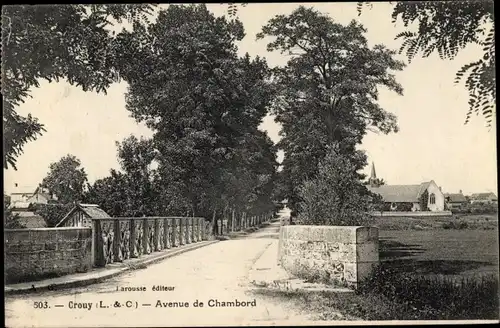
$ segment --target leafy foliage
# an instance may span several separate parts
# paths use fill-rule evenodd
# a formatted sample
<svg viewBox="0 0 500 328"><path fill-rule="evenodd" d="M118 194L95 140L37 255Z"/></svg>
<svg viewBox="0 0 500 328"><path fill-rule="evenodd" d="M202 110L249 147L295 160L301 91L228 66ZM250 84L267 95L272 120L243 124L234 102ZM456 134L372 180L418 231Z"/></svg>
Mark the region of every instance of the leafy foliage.
<svg viewBox="0 0 500 328"><path fill-rule="evenodd" d="M84 169L80 167L81 163L79 159L72 155L68 154L57 162L50 164L50 170L47 176L42 180L41 187L48 189L51 195L57 196L58 201L63 204L74 203L82 200L84 192L85 185L87 181L87 175Z"/></svg>
<svg viewBox="0 0 500 328"><path fill-rule="evenodd" d="M465 85L469 92L469 109L466 115L465 125L469 122L472 113L482 113L489 127L493 119L496 101L495 48L495 41L493 7L493 1L399 1L395 3L392 15L393 23L400 19L406 27L416 22L418 27L416 32L405 31L396 35L396 39L403 40L400 49L400 53L406 52L409 62L419 54L426 58L433 53L438 53L441 59L452 59L469 44L479 44L482 48L483 54L478 60L463 66L456 74L455 84L465 80ZM358 3L358 13L361 14L361 10L364 3Z"/></svg>
<svg viewBox="0 0 500 328"><path fill-rule="evenodd" d="M204 5L177 6L172 4L167 10L160 11L156 23L137 28L132 32L122 32L118 37L122 62L133 52L135 60L122 69L122 77L131 85L126 96L127 108L138 122L144 122L155 132L152 142L157 152L158 168L155 183L161 201L156 211L213 217L217 213L227 212L230 207L248 210L264 203L269 204L272 191L272 181L275 170L275 153L272 149L272 142L257 128L266 113L274 88L266 81L269 74L266 62L259 58L251 59L249 55L239 59L235 42L242 39L244 35L242 24L237 20L227 21L225 17L215 18Z"/></svg>
<svg viewBox="0 0 500 328"><path fill-rule="evenodd" d="M300 188L299 196L302 200L300 204L300 213L299 220L305 224L322 225L361 225L366 224L369 219L367 212L370 210L372 198L370 193L359 179L355 166L348 156L343 155L339 152L337 147L332 147L329 151L324 159L320 162L317 176L310 180L306 180Z"/></svg>
<svg viewBox="0 0 500 328"><path fill-rule="evenodd" d="M4 194L4 200L3 204L4 210L4 228L7 229L16 229L23 228L22 224L18 221L19 215L17 214L12 212L11 201L10 196L8 196Z"/></svg>
<svg viewBox="0 0 500 328"><path fill-rule="evenodd" d="M291 57L286 66L275 69L273 78L279 89L272 108L278 122L282 125L281 140L277 146L285 152L283 164L283 178L289 207L293 212L300 201L299 188L304 179L313 179L318 169L318 164L325 156L328 147L338 141L340 154L349 156L358 170L366 165L366 155L355 149L368 129L387 133L398 130L395 116L381 108L377 102L379 86L384 86L401 95L403 90L400 84L396 81L392 71L402 70L405 64L392 58L395 52L379 44L370 49L363 34L367 31L360 25L353 21L346 26L334 22L331 18L316 11L302 6L288 16L278 15L271 19L262 29L257 38L271 37L275 39L267 45L268 51L278 51Z"/></svg>
<svg viewBox="0 0 500 328"><path fill-rule="evenodd" d="M249 3L241 3L237 4L233 3L228 3L228 16L232 18L233 18L237 17L238 9L239 6L244 7Z"/></svg>
<svg viewBox="0 0 500 328"><path fill-rule="evenodd" d="M147 16L155 5L133 4L94 4L92 5L11 5L2 7L2 87L4 118L4 168L15 167L16 159L22 152L23 146L28 142L34 140L45 131L43 125L30 115L23 117L16 112L16 108L29 97L31 88L39 86L39 80L57 81L64 78L73 85L81 86L84 91L92 90L104 93L111 83L117 81L119 77L114 58L114 38L108 28L115 22L126 20L133 22L147 21Z"/></svg>
<svg viewBox="0 0 500 328"><path fill-rule="evenodd" d="M48 227L55 227L59 223L62 218L64 218L75 205L70 203L65 204L30 204L29 210L32 211L37 215L43 217Z"/></svg>

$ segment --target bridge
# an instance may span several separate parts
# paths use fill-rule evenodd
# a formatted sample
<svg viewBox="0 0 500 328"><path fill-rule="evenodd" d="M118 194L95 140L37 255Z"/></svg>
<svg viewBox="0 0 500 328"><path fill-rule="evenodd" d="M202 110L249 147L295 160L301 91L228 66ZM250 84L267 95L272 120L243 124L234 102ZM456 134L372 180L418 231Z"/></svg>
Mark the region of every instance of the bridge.
<svg viewBox="0 0 500 328"><path fill-rule="evenodd" d="M6 324L11 327L28 325L68 327L70 320L80 326L111 326L116 325L145 326L244 325L250 324L265 325L301 323L308 319L296 309L288 305L252 292L255 288L254 282L256 275L276 276L276 257L280 221L269 222L270 217L264 217L268 224L255 232L204 246L135 270L130 270L122 274L95 284L67 289L56 289L34 293L6 296ZM183 229L179 218L149 218L139 223L121 218L100 222L94 229L93 237L97 242L93 247L95 265L106 271L116 261L128 261L126 256L145 256L140 252L162 253L161 247L184 248L202 242L206 237L200 229L202 220L186 220ZM111 230L126 232L114 234L117 238L109 238ZM242 224L257 225L260 221L256 219ZM226 225L220 225L220 233L224 229L232 230ZM139 229L130 231L130 227L143 224Z"/></svg>

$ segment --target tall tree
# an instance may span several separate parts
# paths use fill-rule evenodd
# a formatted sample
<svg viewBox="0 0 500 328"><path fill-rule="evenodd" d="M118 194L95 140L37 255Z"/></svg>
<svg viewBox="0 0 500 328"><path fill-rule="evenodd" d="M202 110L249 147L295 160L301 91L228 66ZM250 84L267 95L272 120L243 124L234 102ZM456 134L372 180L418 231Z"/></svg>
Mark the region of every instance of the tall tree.
<svg viewBox="0 0 500 328"><path fill-rule="evenodd" d="M271 99L272 89L267 82L268 70L265 61L259 58L252 59L248 56L238 58L235 42L243 38L244 32L240 21L214 17L204 5L179 6L172 5L166 10L160 11L156 22L148 27L136 28L133 33L125 32L119 35L121 54L126 57L133 52L135 60L123 69L123 76L130 86L127 95L127 108L137 121L144 122L154 131L153 143L158 152L158 183L165 198L175 200L175 204L170 204L170 211L188 211L193 215L211 217L224 208L224 198L228 170L232 170L240 147L248 137L256 134L257 128L267 111L267 105Z"/></svg>
<svg viewBox="0 0 500 328"><path fill-rule="evenodd" d="M156 157L156 153L151 139L139 138L132 135L125 139L120 143L117 142L118 154L118 158L122 171L111 170L109 176L95 181L92 185L89 185L88 191L84 197L87 202L95 203L99 205L112 216L141 216L162 215L157 211L158 204L164 200L158 197L156 186L156 172L152 168L152 164Z"/></svg>
<svg viewBox="0 0 500 328"><path fill-rule="evenodd" d="M119 78L114 59L114 37L108 28L115 22L121 23L123 19L132 22L146 20L154 5L136 4L95 4L91 5L16 5L2 6L2 80L4 143L4 169L10 166L15 169L16 159L21 153L26 143L34 140L45 131L43 124L30 115L23 117L16 112L16 107L25 101L33 87L38 87L40 78L50 81L65 79L71 84L81 86L84 91L93 90L99 92L105 92L108 86Z"/></svg>
<svg viewBox="0 0 500 328"><path fill-rule="evenodd" d="M109 176L97 180L92 184L88 186L88 190L85 194L85 202L97 204L111 216L116 217L137 216L136 209L132 203L133 199L130 194L130 184L125 174L112 169Z"/></svg>
<svg viewBox="0 0 500 328"><path fill-rule="evenodd" d="M67 156L63 157L57 162L50 164L50 170L47 176L42 180L41 187L48 189L51 195L55 195L60 203L66 204L81 201L84 193L85 186L87 182L87 175L84 168L80 167L81 163L79 159L72 155L68 154Z"/></svg>
<svg viewBox="0 0 500 328"><path fill-rule="evenodd" d="M493 1L467 1L399 1L395 2L392 14L393 23L401 19L405 27L417 24L416 32L409 30L397 34L395 38L403 40L399 53L405 52L410 61L417 56L427 57L434 53L438 53L441 59L454 59L459 52L470 44L476 44L482 46L482 54L477 60L463 66L456 74L455 83L459 83L465 79L465 85L469 93L469 109L466 115L465 125L469 122L471 115L482 113L489 127L492 123L496 106L496 89L495 30ZM358 2L358 13L361 14L363 6L367 3Z"/></svg>
<svg viewBox="0 0 500 328"><path fill-rule="evenodd" d="M295 211L300 200L298 188L304 180L313 178L317 172L319 161L325 157L328 146L338 141L340 155L348 156L358 170L366 165L366 156L356 149L368 129L387 133L398 130L395 116L381 108L378 102L378 87L383 86L401 95L403 90L392 73L403 69L404 64L392 58L395 52L379 44L370 49L363 34L367 31L359 24L353 21L346 26L334 22L331 18L316 11L301 6L288 16L278 15L270 20L262 29L257 38L271 37L275 39L266 46L269 51L278 51L291 57L286 66L275 69L275 80L279 88L279 93L274 102L273 109L277 121L282 124L282 138L278 145L285 153L283 164L283 175L287 188L286 196L289 208Z"/></svg>

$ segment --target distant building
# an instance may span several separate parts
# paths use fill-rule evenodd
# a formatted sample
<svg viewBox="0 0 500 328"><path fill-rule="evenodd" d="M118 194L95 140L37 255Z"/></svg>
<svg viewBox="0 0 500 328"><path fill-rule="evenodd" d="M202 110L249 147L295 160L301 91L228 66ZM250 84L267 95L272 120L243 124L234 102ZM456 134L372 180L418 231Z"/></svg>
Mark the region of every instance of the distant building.
<svg viewBox="0 0 500 328"><path fill-rule="evenodd" d="M366 187L374 193L378 194L383 198L383 202L387 204L391 211L395 211L402 207L406 208L406 211L422 211L426 209L421 208L422 198L423 194L427 191L428 195L426 205L429 211L445 211L445 197L440 188L433 180L413 185L380 185L379 180L376 175L374 163L372 165L371 175L369 181L370 185Z"/></svg>
<svg viewBox="0 0 500 328"><path fill-rule="evenodd" d="M16 183L15 187L14 192L11 193L11 205L13 209L23 210L27 210L30 204L47 204L49 201L57 199L50 195L47 189L39 187L18 187Z"/></svg>
<svg viewBox="0 0 500 328"><path fill-rule="evenodd" d="M56 226L57 227L91 227L92 223L92 218L112 218L108 214L96 205L94 204L77 204L74 208L70 210L66 216L62 218Z"/></svg>
<svg viewBox="0 0 500 328"><path fill-rule="evenodd" d="M497 204L498 200L496 195L494 193L490 192L488 193L477 193L473 194L470 196L470 200L473 205L475 203L480 204Z"/></svg>
<svg viewBox="0 0 500 328"><path fill-rule="evenodd" d="M462 190L460 190L459 193L446 193L445 196L446 203L449 209L457 209L462 207L468 203L466 197L462 194Z"/></svg>

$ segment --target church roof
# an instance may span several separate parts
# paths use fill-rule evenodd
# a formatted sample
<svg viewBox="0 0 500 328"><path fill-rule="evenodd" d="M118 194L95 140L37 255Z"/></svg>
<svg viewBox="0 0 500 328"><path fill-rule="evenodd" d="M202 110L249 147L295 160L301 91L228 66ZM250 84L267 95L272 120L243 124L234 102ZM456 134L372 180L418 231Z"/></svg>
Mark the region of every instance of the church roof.
<svg viewBox="0 0 500 328"><path fill-rule="evenodd" d="M397 203L406 202L414 203L415 202L419 202L419 199L422 194L429 186L431 182L430 181L415 185L382 185L378 187L374 187L368 186L368 189L373 192L381 195L385 202Z"/></svg>

